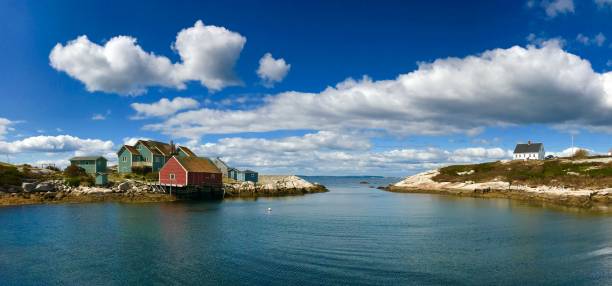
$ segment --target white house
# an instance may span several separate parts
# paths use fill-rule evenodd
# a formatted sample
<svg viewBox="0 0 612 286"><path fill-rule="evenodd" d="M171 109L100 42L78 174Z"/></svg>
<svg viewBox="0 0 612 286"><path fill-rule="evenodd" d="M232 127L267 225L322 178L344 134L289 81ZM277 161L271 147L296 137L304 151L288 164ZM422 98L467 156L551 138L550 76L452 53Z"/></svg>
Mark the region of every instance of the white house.
<svg viewBox="0 0 612 286"><path fill-rule="evenodd" d="M533 143L529 140L527 144L517 144L515 148L513 156L513 160L542 160L545 158L545 154L544 147L542 143Z"/></svg>

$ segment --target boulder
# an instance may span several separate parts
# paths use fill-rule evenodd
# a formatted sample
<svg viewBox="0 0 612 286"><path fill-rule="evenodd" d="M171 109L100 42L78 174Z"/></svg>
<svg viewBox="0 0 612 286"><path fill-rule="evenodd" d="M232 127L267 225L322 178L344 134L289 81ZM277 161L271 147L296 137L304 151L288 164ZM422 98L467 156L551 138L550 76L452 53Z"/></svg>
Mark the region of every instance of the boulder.
<svg viewBox="0 0 612 286"><path fill-rule="evenodd" d="M56 195L56 193L54 192L46 192L43 197L45 199L54 199Z"/></svg>
<svg viewBox="0 0 612 286"><path fill-rule="evenodd" d="M36 186L36 184L34 183L22 183L22 188L24 192L30 192L34 190Z"/></svg>
<svg viewBox="0 0 612 286"><path fill-rule="evenodd" d="M118 190L121 191L126 191L130 189L131 187L131 186L130 182L123 182L118 185Z"/></svg>
<svg viewBox="0 0 612 286"><path fill-rule="evenodd" d="M9 188L5 190L9 193L18 193L22 191L23 190L19 187L15 186L9 186L11 187L7 187Z"/></svg>
<svg viewBox="0 0 612 286"><path fill-rule="evenodd" d="M39 183L34 189L34 191L41 192L46 192L53 191L55 188L52 184L48 183Z"/></svg>

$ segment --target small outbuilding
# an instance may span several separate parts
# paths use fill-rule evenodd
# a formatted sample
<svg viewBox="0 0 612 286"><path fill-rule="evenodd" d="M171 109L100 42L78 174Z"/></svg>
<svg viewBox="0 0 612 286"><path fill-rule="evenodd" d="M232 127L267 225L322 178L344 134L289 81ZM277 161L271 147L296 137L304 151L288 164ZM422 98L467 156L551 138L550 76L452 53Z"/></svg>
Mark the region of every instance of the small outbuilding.
<svg viewBox="0 0 612 286"><path fill-rule="evenodd" d="M159 171L159 182L161 185L182 187L190 186L199 187L222 187L222 175L220 170L214 165L212 161L207 158L197 157L188 157L172 156Z"/></svg>
<svg viewBox="0 0 612 286"><path fill-rule="evenodd" d="M527 144L517 144L514 151L513 156L513 160L543 160L545 157L545 152L544 147L542 143L533 143L529 140Z"/></svg>
<svg viewBox="0 0 612 286"><path fill-rule="evenodd" d="M245 170L243 171L238 171L237 174L237 180L240 181L250 181L256 183L258 182L258 173L254 171L250 170Z"/></svg>
<svg viewBox="0 0 612 286"><path fill-rule="evenodd" d="M105 173L107 170L107 159L102 156L78 156L70 159L70 164L79 167L85 170L88 174L93 175L100 173Z"/></svg>

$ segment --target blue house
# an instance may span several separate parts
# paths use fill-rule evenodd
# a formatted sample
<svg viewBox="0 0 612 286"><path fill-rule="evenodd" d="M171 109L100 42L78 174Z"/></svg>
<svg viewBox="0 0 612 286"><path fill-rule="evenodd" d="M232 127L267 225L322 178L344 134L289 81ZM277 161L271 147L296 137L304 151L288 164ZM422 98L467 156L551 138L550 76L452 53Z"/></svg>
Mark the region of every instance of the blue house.
<svg viewBox="0 0 612 286"><path fill-rule="evenodd" d="M233 179L237 181L245 181L258 182L258 173L254 171L250 170L239 170L235 168L229 168L228 173L228 177Z"/></svg>

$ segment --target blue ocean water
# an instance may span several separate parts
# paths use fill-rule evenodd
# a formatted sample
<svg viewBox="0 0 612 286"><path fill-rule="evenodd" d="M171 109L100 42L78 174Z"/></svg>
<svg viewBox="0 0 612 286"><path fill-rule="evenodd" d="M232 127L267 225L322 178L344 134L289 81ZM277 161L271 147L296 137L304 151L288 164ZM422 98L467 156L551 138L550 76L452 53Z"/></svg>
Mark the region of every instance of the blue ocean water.
<svg viewBox="0 0 612 286"><path fill-rule="evenodd" d="M541 207L502 199L458 198L424 194L400 194L381 191L372 187L393 183L397 178L359 177L307 177L308 180L325 184L331 192L291 197L226 200L222 201L139 204L111 203L19 206L0 208L0 285L165 285L169 284L228 285L566 285L612 285L612 216L571 210Z"/></svg>

